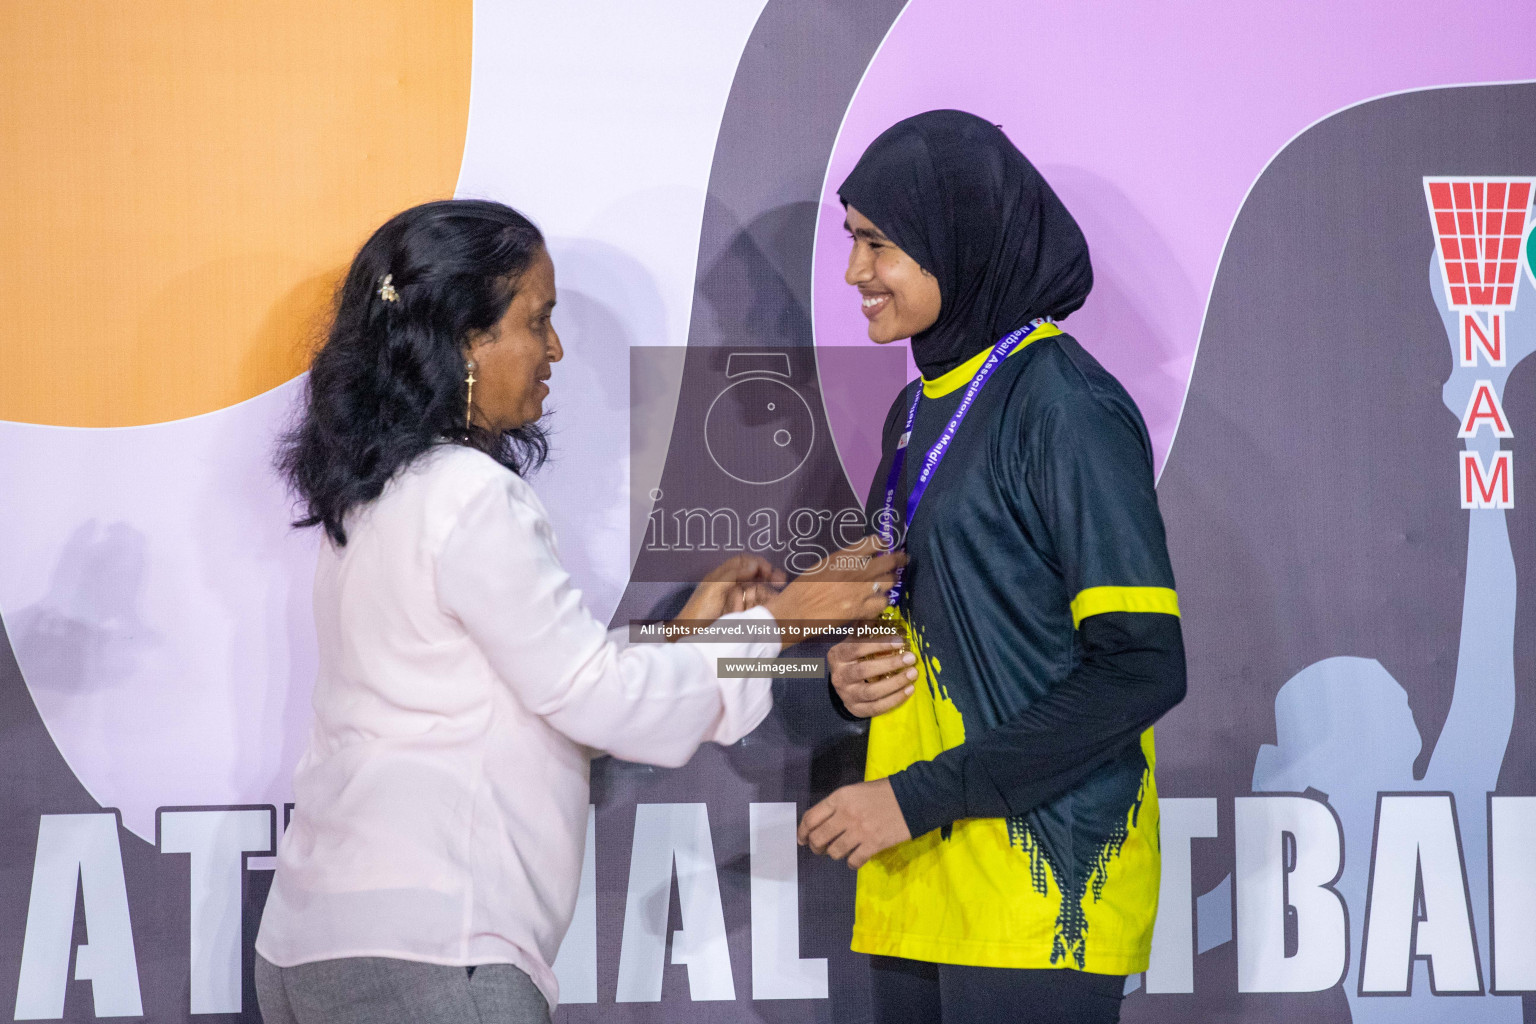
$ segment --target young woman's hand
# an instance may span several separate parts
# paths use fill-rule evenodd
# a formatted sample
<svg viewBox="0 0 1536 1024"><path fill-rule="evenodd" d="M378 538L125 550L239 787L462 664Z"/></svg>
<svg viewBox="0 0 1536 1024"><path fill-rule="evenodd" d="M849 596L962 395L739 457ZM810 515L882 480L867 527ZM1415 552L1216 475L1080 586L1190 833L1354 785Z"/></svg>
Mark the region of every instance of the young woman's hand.
<svg viewBox="0 0 1536 1024"><path fill-rule="evenodd" d="M845 640L832 647L828 654L831 682L843 704L852 715L865 718L874 717L900 705L914 693L917 674L915 656L901 640L854 641Z"/></svg>
<svg viewBox="0 0 1536 1024"><path fill-rule="evenodd" d="M843 786L807 811L798 828L797 837L800 844L809 846L813 852L846 861L850 868L858 868L883 850L912 838L898 802L888 778Z"/></svg>
<svg viewBox="0 0 1536 1024"><path fill-rule="evenodd" d="M794 621L802 627L796 639L804 639L843 624L876 618L887 605L887 593L894 581L895 571L908 560L903 553L881 553L878 538L869 536L852 546L833 552L766 602L766 606L780 623Z"/></svg>
<svg viewBox="0 0 1536 1024"><path fill-rule="evenodd" d="M742 611L764 603L778 594L785 581L785 575L761 557L743 554L728 559L703 578L676 619L710 623L724 614Z"/></svg>

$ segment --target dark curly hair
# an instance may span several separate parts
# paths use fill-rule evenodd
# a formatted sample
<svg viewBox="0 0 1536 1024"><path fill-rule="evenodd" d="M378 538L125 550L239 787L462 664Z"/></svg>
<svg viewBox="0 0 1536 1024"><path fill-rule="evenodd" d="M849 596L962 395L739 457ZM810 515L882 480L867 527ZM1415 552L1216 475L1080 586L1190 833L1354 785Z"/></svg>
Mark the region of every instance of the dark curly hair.
<svg viewBox="0 0 1536 1024"><path fill-rule="evenodd" d="M280 440L276 463L299 499L303 513L294 526L322 526L335 545L346 545L344 521L349 511L378 497L392 475L437 444L454 443L474 447L518 474L538 467L548 455L547 435L538 423L499 433L477 426L466 428L466 347L471 334L492 329L504 315L516 292L518 279L545 243L540 232L527 218L503 204L478 200L450 200L426 203L401 212L379 228L358 252L339 291L334 322L309 371L302 420Z"/></svg>

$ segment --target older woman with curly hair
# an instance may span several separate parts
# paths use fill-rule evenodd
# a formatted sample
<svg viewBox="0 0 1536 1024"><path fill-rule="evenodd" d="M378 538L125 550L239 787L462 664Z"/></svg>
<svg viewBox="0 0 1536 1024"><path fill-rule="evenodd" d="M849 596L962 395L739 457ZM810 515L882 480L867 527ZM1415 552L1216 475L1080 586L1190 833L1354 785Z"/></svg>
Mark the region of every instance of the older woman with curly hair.
<svg viewBox="0 0 1536 1024"><path fill-rule="evenodd" d="M515 210L489 201L443 201L408 209L381 227L358 253L343 286L329 339L313 362L303 417L282 448L281 464L305 509L298 525L324 528L313 598L320 653L311 738L295 772L295 804L256 944L259 1003L268 1023L545 1021L558 996L551 964L574 910L587 821L589 759L600 752L659 765L681 765L702 742L733 743L761 722L772 704L768 680L716 679L715 657L773 657L779 641L710 645L618 645L586 609L560 562L546 510L523 475L548 452L539 423L552 369L564 352L550 317L556 301L554 267L538 230ZM900 555L787 585L760 558L733 558L694 592L683 617L842 622L878 614Z"/></svg>

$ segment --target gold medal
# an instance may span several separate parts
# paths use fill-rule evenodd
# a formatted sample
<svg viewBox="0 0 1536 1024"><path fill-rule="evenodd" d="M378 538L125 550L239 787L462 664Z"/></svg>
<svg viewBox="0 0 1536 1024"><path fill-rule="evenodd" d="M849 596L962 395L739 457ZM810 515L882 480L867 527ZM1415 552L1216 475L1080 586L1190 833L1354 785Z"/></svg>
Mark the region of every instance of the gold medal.
<svg viewBox="0 0 1536 1024"><path fill-rule="evenodd" d="M907 650L917 653L911 633L910 627L895 605L888 605L880 612L880 620L893 626Z"/></svg>

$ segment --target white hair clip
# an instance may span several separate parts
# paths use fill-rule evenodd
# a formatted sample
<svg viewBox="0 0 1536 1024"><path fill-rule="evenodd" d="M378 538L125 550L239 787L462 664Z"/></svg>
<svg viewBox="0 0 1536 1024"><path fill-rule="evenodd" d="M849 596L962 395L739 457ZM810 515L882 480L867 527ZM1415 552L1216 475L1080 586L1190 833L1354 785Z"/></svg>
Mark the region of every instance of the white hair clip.
<svg viewBox="0 0 1536 1024"><path fill-rule="evenodd" d="M399 299L399 295L392 283L392 274L386 274L382 280L378 293L380 300L387 302L397 302Z"/></svg>

